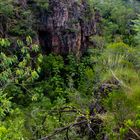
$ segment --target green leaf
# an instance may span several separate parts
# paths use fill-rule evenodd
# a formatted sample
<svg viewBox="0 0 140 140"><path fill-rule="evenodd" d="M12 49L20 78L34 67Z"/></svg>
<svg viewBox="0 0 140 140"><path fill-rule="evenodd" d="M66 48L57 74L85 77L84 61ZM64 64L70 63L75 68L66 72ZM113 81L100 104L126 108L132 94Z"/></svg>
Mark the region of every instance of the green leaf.
<svg viewBox="0 0 140 140"><path fill-rule="evenodd" d="M37 44L33 44L32 47L32 49L34 52L38 52L39 50L39 46Z"/></svg>
<svg viewBox="0 0 140 140"><path fill-rule="evenodd" d="M32 39L29 35L28 37L27 35L26 40L28 47L31 43L32 45Z"/></svg>
<svg viewBox="0 0 140 140"><path fill-rule="evenodd" d="M32 78L33 80L38 78L40 76L38 74L35 70L31 72Z"/></svg>

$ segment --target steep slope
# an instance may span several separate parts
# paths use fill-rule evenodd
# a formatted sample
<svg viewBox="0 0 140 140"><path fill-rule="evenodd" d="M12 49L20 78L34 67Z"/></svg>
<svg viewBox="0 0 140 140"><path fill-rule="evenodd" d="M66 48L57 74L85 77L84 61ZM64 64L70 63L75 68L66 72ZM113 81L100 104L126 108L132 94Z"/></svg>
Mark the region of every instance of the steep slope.
<svg viewBox="0 0 140 140"><path fill-rule="evenodd" d="M58 0L50 0L49 5L49 10L51 11L48 15L48 12L44 10L40 11L38 11L39 13L39 24L38 28L39 36L40 43L46 51L50 52L54 52L62 54L67 54L65 53L73 52L77 54L78 56L81 51L83 52L87 47L89 42L89 40L88 40L90 36L96 33L96 23L97 19L95 17L96 12L91 12L88 4L86 1L82 2L78 2L75 0L68 1Z"/></svg>
<svg viewBox="0 0 140 140"><path fill-rule="evenodd" d="M90 4L85 0L80 1L74 0L51 0L47 1L27 0L21 1L17 1L5 2L10 12L6 14L4 9L0 9L1 13L0 17L2 22L0 24L0 29L1 33L0 36L18 37L23 38L26 36L30 35L35 41L41 45L43 52L48 54L52 52L62 54L64 55L72 52L78 55L86 50L89 43L89 37L92 35L97 33L97 24L100 20L100 16L98 11L94 11L94 8L90 6Z"/></svg>

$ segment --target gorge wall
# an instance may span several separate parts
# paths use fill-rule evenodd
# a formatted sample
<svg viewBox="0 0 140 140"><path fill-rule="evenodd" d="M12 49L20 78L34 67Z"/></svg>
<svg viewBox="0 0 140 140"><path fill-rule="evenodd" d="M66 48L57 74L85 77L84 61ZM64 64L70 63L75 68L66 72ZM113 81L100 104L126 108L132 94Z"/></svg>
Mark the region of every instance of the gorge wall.
<svg viewBox="0 0 140 140"><path fill-rule="evenodd" d="M13 12L13 14L12 18L15 20L11 21L12 25L9 29L5 29L2 27L4 24L0 26L1 28L1 32L5 32L7 34L8 30L10 30L10 36L14 36L18 34L20 35L17 36L23 36L22 32L26 31L25 36L26 34L28 35L33 29L36 33L36 37L32 36L40 45L42 47L43 53L47 53L47 54L52 52L64 55L72 52L76 54L77 55L79 55L84 52L87 48L89 44L89 38L91 35L98 34L98 29L97 25L100 21L100 16L99 12L92 7L91 6L88 2L87 0L80 0L82 1L74 0L49 0L44 3L48 3L48 7L47 8L43 8L39 5L37 0L22 0L24 1L17 0L13 5L19 9L21 9L20 10ZM19 21L14 25L13 23L16 21ZM19 33L21 29L21 33L19 34ZM27 17L24 16L27 14ZM14 11L16 8L12 10ZM27 12L29 12L29 16L28 14Z"/></svg>
<svg viewBox="0 0 140 140"><path fill-rule="evenodd" d="M48 15L48 12L44 10L40 11L39 14L39 24L38 26L39 38L41 46L43 46L44 50L48 51L49 52L53 52L62 54L66 54L72 52L77 54L79 56L80 52L84 52L88 46L89 41L89 37L94 34L96 34L96 25L99 19L96 15L97 13L92 11L91 13L90 8L86 1L80 2L76 0L69 0L71 1L63 0L50 0L49 5L49 10L51 11Z"/></svg>

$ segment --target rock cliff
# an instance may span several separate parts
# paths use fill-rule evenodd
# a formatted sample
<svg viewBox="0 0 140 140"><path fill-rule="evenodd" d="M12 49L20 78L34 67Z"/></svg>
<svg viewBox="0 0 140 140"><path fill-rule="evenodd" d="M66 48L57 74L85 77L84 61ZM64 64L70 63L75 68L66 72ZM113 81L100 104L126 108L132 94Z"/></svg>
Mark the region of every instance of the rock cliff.
<svg viewBox="0 0 140 140"><path fill-rule="evenodd" d="M78 55L86 50L88 46L90 36L97 33L96 28L97 30L97 23L99 22L100 18L99 13L96 11L91 11L90 7L86 1L87 0L84 0L80 2L77 0L50 0L49 3L49 10L40 10L38 13L39 24L38 25L38 30L39 40L41 45L46 52L53 52L65 55L66 54L72 52Z"/></svg>
<svg viewBox="0 0 140 140"><path fill-rule="evenodd" d="M60 54L65 55L72 52L79 56L82 53L87 49L89 42L89 38L90 36L98 33L98 29L97 25L100 21L100 15L98 11L94 10L94 8L85 0L43 0L17 0L9 5L9 9L13 3L13 5L10 14L6 15L5 13L0 15L0 19L3 21L0 24L0 36L6 37L8 33L11 38L11 36L24 38L27 35L31 35L41 46L44 53L50 53L52 52ZM47 8L43 8L45 4L49 6ZM44 4L41 7L39 4ZM34 31L34 35L31 33Z"/></svg>

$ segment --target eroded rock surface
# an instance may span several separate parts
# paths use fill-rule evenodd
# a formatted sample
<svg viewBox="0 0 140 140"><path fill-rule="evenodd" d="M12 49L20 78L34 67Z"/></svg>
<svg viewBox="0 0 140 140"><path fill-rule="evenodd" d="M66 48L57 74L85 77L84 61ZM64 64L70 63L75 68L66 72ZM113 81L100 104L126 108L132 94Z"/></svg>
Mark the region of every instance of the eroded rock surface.
<svg viewBox="0 0 140 140"><path fill-rule="evenodd" d="M89 38L90 36L98 33L98 29L97 25L100 21L100 15L98 11L94 10L94 8L90 6L86 0L47 0L43 3L49 3L48 8L43 8L39 5L40 1L41 3L44 1L32 0L17 0L12 2L13 6L11 17L10 15L5 16L5 14L0 16L1 23L0 24L0 36L3 37L7 36L11 37L22 38L22 40L25 36L30 35L35 41L35 42L39 43L42 48L42 52L46 54L54 52L58 54L65 55L72 52L78 56L82 53L84 53L88 46L89 42Z"/></svg>
<svg viewBox="0 0 140 140"><path fill-rule="evenodd" d="M91 13L89 6L86 1L79 2L76 0L50 0L49 3L49 10L40 10L38 13L39 22L38 26L38 30L40 43L43 48L43 50L47 53L53 52L65 55L71 52L75 53L76 55L80 55L80 53L85 51L88 45L89 41L89 37L94 34L96 34L96 30L97 26L96 25L99 21L99 16L96 16L98 12L92 11Z"/></svg>

